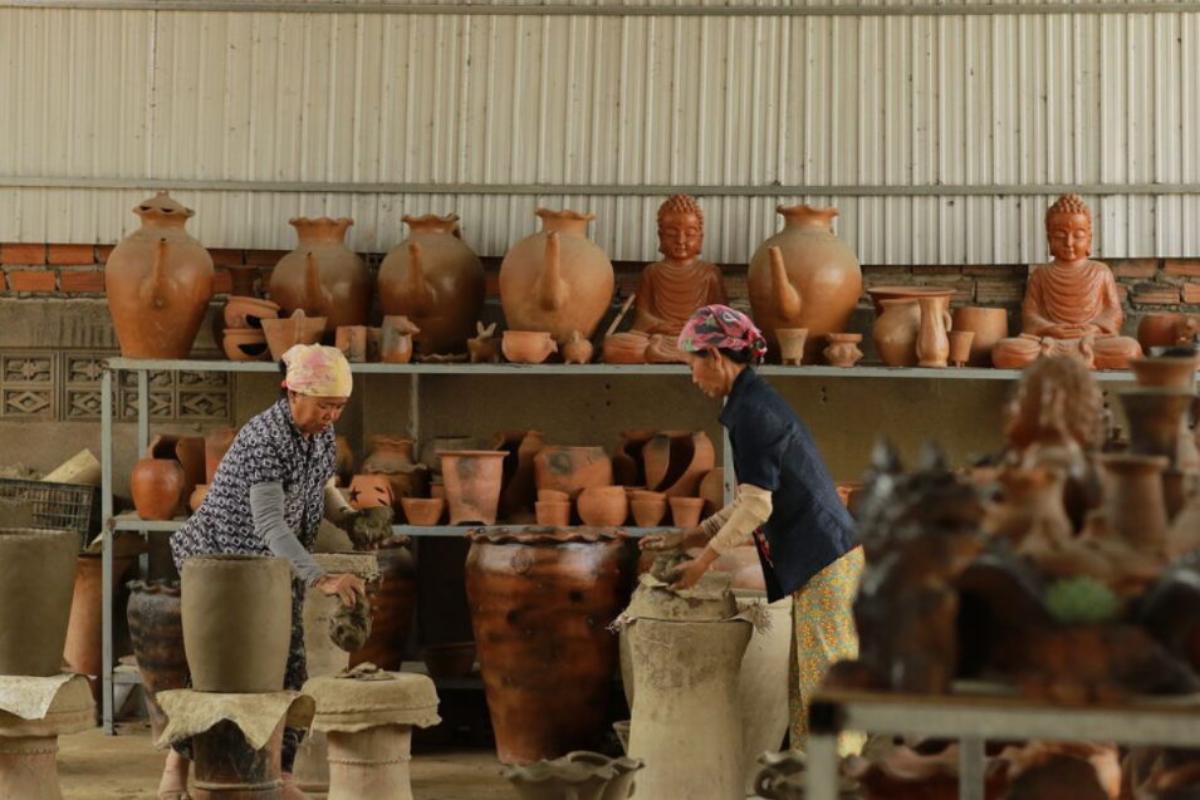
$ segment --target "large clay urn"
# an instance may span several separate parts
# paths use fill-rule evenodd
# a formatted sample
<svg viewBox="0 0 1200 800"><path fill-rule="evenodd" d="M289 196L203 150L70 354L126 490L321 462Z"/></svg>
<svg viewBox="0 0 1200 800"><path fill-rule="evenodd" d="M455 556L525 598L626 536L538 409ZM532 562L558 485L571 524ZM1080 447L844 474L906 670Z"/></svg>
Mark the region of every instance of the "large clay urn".
<svg viewBox="0 0 1200 800"><path fill-rule="evenodd" d="M387 254L380 267L378 279L379 302L385 315L404 315L421 329L414 337L422 354L465 352L467 340L472 336L484 302L485 290L484 271L479 258L460 238L457 214L441 217L432 214L418 217L403 216L410 229L410 235Z"/></svg>
<svg viewBox="0 0 1200 800"><path fill-rule="evenodd" d="M156 698L158 692L187 687L188 671L184 650L179 583L158 581L145 582L137 581L130 584L131 593L127 609L127 616L134 654L141 677L147 711L156 740L168 722Z"/></svg>
<svg viewBox="0 0 1200 800"><path fill-rule="evenodd" d="M466 585L481 670L500 762L527 763L593 747L605 732L612 678L618 662L618 639L608 628L623 604L631 565L623 533L614 529L583 528L571 529L531 528L517 531L481 530L469 534L472 544L467 558Z"/></svg>
<svg viewBox="0 0 1200 800"><path fill-rule="evenodd" d="M0 675L16 675L42 677L60 674L74 587L77 555L81 544L78 532L14 528L0 528Z"/></svg>
<svg viewBox="0 0 1200 800"><path fill-rule="evenodd" d="M754 316L774 351L778 349L777 328L807 328L809 333L805 346L805 361L817 363L826 334L846 331L851 315L862 292L862 275L859 263L852 250L834 236L831 226L838 210L801 205L776 207L785 220L785 228L765 241L754 254L747 275L749 295ZM779 258L772 260L770 248L779 248Z"/></svg>
<svg viewBox="0 0 1200 800"><path fill-rule="evenodd" d="M417 596L416 575L410 540L405 537L389 541L374 552L378 564L379 582L368 587L371 606L371 632L364 646L349 656L350 666L368 661L385 670L400 670L412 625Z"/></svg>
<svg viewBox="0 0 1200 800"><path fill-rule="evenodd" d="M499 276L499 290L508 328L520 331L547 331L560 343L566 343L576 331L590 340L602 317L610 308L614 287L613 267L603 250L587 237L587 225L596 216L567 210L561 211L538 209L536 213L543 221L543 229L515 244L507 253L501 265Z"/></svg>
<svg viewBox="0 0 1200 800"><path fill-rule="evenodd" d="M299 240L298 247L283 257L275 266L270 278L269 289L271 299L281 306L287 316L300 309L309 317L325 318L325 331L332 333L341 325L366 325L370 306L370 275L362 260L345 245L345 234L354 221L348 218L308 218L298 217L288 221L296 230Z"/></svg>
<svg viewBox="0 0 1200 800"><path fill-rule="evenodd" d="M123 357L179 359L188 356L212 296L214 275L212 258L205 248L185 231L185 223L195 213L175 201L164 191L132 209L142 220L142 225L114 248L105 265L105 292Z"/></svg>
<svg viewBox="0 0 1200 800"><path fill-rule="evenodd" d="M291 631L291 568L287 559L242 555L192 556L185 560L181 572L182 618L185 651L194 689L198 691L237 693L261 693L281 691L283 687Z"/></svg>

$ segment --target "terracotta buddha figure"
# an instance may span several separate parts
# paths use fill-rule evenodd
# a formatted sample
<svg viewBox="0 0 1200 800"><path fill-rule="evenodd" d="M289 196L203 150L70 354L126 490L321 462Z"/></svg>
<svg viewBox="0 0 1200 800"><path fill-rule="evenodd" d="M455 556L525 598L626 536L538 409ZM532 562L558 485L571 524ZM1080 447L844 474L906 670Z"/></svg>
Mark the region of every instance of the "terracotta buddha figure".
<svg viewBox="0 0 1200 800"><path fill-rule="evenodd" d="M1107 265L1090 259L1092 236L1092 218L1089 209L1078 195L1070 194L1061 197L1048 209L1045 220L1052 263L1036 267L1029 279L1022 308L1022 333L1019 337L1001 340L992 352L996 367L1020 368L1044 355L1065 354L1079 358L1095 369L1127 369L1130 359L1143 355L1136 339L1119 335L1124 316L1114 277Z"/></svg>

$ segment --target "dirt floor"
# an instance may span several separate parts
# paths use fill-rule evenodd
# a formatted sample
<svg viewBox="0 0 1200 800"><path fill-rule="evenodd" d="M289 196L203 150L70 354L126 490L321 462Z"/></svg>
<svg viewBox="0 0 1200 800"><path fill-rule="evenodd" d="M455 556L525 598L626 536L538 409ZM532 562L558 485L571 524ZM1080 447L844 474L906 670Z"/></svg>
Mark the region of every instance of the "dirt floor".
<svg viewBox="0 0 1200 800"><path fill-rule="evenodd" d="M105 736L99 729L60 738L59 768L64 800L153 800L164 756L152 747L148 726L122 726L121 736ZM412 786L416 800L514 800L517 796L500 774L501 768L490 750L423 752L412 761Z"/></svg>

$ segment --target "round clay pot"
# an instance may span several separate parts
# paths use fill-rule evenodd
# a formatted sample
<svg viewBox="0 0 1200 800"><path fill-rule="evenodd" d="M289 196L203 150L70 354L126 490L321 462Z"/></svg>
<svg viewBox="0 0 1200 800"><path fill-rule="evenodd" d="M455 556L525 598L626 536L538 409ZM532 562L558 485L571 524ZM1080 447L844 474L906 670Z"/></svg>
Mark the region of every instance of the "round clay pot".
<svg viewBox="0 0 1200 800"><path fill-rule="evenodd" d="M279 361L290 348L297 344L311 345L319 342L325 330L327 317L310 317L302 309L298 309L287 319L262 319L263 330L273 360Z"/></svg>
<svg viewBox="0 0 1200 800"><path fill-rule="evenodd" d="M628 516L628 501L624 486L608 486L606 487L590 487L581 491L577 500L577 512L584 525L596 527L616 527L624 524Z"/></svg>
<svg viewBox="0 0 1200 800"><path fill-rule="evenodd" d="M466 450L462 451L440 451L451 524L478 523L490 526L496 522L503 476L503 462L507 453L503 451Z"/></svg>
<svg viewBox="0 0 1200 800"><path fill-rule="evenodd" d="M441 498L427 498L403 497L401 503L408 525L421 526L435 526L439 524L445 509L445 500Z"/></svg>
<svg viewBox="0 0 1200 800"><path fill-rule="evenodd" d="M693 497L668 497L673 522L675 527L684 529L693 528L699 525L704 505L704 499Z"/></svg>
<svg viewBox="0 0 1200 800"><path fill-rule="evenodd" d="M417 217L404 215L403 220L410 228L409 237L390 250L379 267L378 292L380 305L385 315L405 315L421 329L415 336L423 354L459 353L464 351L482 310L485 294L485 275L480 259L462 240L458 231L458 216L453 214L443 217L430 214Z"/></svg>
<svg viewBox="0 0 1200 800"><path fill-rule="evenodd" d="M260 693L282 691L291 630L291 568L287 559L237 555L191 556L184 561L181 574L182 619L185 651L194 689L198 691L240 693Z"/></svg>
<svg viewBox="0 0 1200 800"><path fill-rule="evenodd" d="M630 505L635 524L639 527L647 528L659 526L665 517L668 505L667 498L661 495L656 497L651 493L644 493L634 497L631 501Z"/></svg>
<svg viewBox="0 0 1200 800"><path fill-rule="evenodd" d="M310 318L323 318L323 330L332 333L341 325L366 325L370 306L370 275L363 261L345 245L345 234L354 221L348 218L309 218L297 217L288 221L297 231L299 246L276 263L271 275L269 285L270 298L288 315L302 309Z"/></svg>
<svg viewBox="0 0 1200 800"><path fill-rule="evenodd" d="M809 331L805 328L779 328L775 331L779 342L781 362L786 365L800 366L803 362L805 346Z"/></svg>
<svg viewBox="0 0 1200 800"><path fill-rule="evenodd" d="M1184 329L1188 316L1179 312L1146 313L1139 322L1137 330L1137 338L1144 351L1149 352L1152 347L1173 347L1180 343L1179 338Z"/></svg>
<svg viewBox="0 0 1200 800"><path fill-rule="evenodd" d="M1146 387L1191 389L1195 386L1197 368L1200 363L1200 354L1189 356L1166 356L1138 358L1130 360L1130 367L1139 385Z"/></svg>
<svg viewBox="0 0 1200 800"><path fill-rule="evenodd" d="M81 543L78 532L9 528L0 528L0 675L17 675L43 677L60 674L75 582L76 559Z"/></svg>
<svg viewBox="0 0 1200 800"><path fill-rule="evenodd" d="M975 336L974 331L965 331L953 330L948 333L949 343L949 352L948 359L950 363L957 367L964 367L970 361L971 351L971 346Z"/></svg>
<svg viewBox="0 0 1200 800"><path fill-rule="evenodd" d="M231 296L224 307L223 315L226 331L236 329L261 329L261 323L263 319L279 318L280 306L272 301L246 296Z"/></svg>
<svg viewBox="0 0 1200 800"><path fill-rule="evenodd" d="M805 349L806 361L816 363L824 335L845 329L862 291L862 272L854 252L833 235L832 223L838 212L832 208L817 208L801 205L791 207L779 206L776 211L784 217L784 229L768 239L755 251L747 275L748 291L754 317L774 350L778 348L777 329L782 328L804 328L809 331ZM769 251L778 247L779 256L773 258Z"/></svg>
<svg viewBox="0 0 1200 800"><path fill-rule="evenodd" d="M858 346L862 339L862 335L855 333L834 333L827 336L828 344L823 351L823 355L830 365L845 368L852 367L864 356Z"/></svg>
<svg viewBox="0 0 1200 800"><path fill-rule="evenodd" d="M350 491L349 502L356 509L363 509L383 506L392 507L395 500L389 476L377 474L358 474L353 477L349 486Z"/></svg>
<svg viewBox="0 0 1200 800"><path fill-rule="evenodd" d="M415 443L412 439L383 435L377 435L370 438L371 451L364 460L360 470L363 474L377 474L387 476L391 484L394 505L403 497L420 497L428 494L429 470L425 465L413 461Z"/></svg>
<svg viewBox="0 0 1200 800"><path fill-rule="evenodd" d="M628 587L630 562L622 533L603 530L564 531L551 529L529 529L519 532L473 532L467 560L466 581L480 665L501 763L527 763L593 747L605 731L611 682L618 660L617 637L606 628L620 610Z"/></svg>
<svg viewBox="0 0 1200 800"><path fill-rule="evenodd" d="M642 332L630 331L610 335L605 337L602 344L602 359L604 363L613 364L637 364L646 363L650 340L648 335Z"/></svg>
<svg viewBox="0 0 1200 800"><path fill-rule="evenodd" d="M594 446L566 446L548 445L539 452L534 460L537 489L552 489L565 492L574 500L584 488L613 485L612 461L602 447Z"/></svg>
<svg viewBox="0 0 1200 800"><path fill-rule="evenodd" d="M196 512L200 507L209 490L209 484L198 484L189 497L188 506L191 511Z"/></svg>
<svg viewBox="0 0 1200 800"><path fill-rule="evenodd" d="M184 230L186 222L194 212L171 199L166 191L132 209L142 220L141 226L118 244L109 255L104 269L106 297L123 357L181 359L188 356L213 294L214 271L211 255Z"/></svg>
<svg viewBox="0 0 1200 800"><path fill-rule="evenodd" d="M269 354L269 350L265 335L261 329L251 328L226 328L223 335L223 347L226 357L232 361L255 361L266 360Z"/></svg>
<svg viewBox="0 0 1200 800"><path fill-rule="evenodd" d="M435 678L460 678L469 676L474 672L476 659L476 645L474 641L429 645L423 649L423 659L429 675Z"/></svg>
<svg viewBox="0 0 1200 800"><path fill-rule="evenodd" d="M361 648L350 655L350 665L369 662L386 670L397 671L401 669L417 599L416 573L410 545L407 539L399 538L376 550L380 577L378 585L368 586L372 624L370 636Z"/></svg>
<svg viewBox="0 0 1200 800"><path fill-rule="evenodd" d="M180 588L178 582L153 581L149 582L136 581L129 584L131 592L127 609L127 617L136 663L141 676L146 708L155 738L161 734L167 723L166 717L156 701L156 693L163 691L186 688L188 671L184 650L181 610Z"/></svg>
<svg viewBox="0 0 1200 800"><path fill-rule="evenodd" d="M172 520L181 507L187 486L186 478L182 465L174 459L148 457L137 461L130 475L130 489L135 508L139 517L146 520Z"/></svg>
<svg viewBox="0 0 1200 800"><path fill-rule="evenodd" d="M535 506L535 518L538 526L555 527L566 527L570 525L571 517L571 504L570 500L556 501L548 501L536 501Z"/></svg>
<svg viewBox="0 0 1200 800"><path fill-rule="evenodd" d="M226 427L211 430L204 436L205 446L205 478L204 483L211 484L214 478L221 460L226 452L232 445L237 433L237 429Z"/></svg>
<svg viewBox="0 0 1200 800"><path fill-rule="evenodd" d="M587 225L595 216L567 210L559 212L539 208L536 213L542 220L543 229L515 244L504 257L499 274L499 292L508 328L523 331L548 331L557 342L565 342L575 330L590 340L602 317L610 309L614 286L613 266L602 249L587 238Z"/></svg>
<svg viewBox="0 0 1200 800"><path fill-rule="evenodd" d="M544 362L552 353L557 352L558 348L550 333L542 331L508 330L502 334L501 348L506 360L513 363L522 363L535 364Z"/></svg>
<svg viewBox="0 0 1200 800"><path fill-rule="evenodd" d="M974 367L988 367L992 365L991 351L1000 340L1008 337L1008 313L1006 309L974 306L964 306L954 310L952 316L952 332L975 332L970 347L970 355L967 363Z"/></svg>
<svg viewBox="0 0 1200 800"><path fill-rule="evenodd" d="M568 364L587 364L591 362L594 352L594 348L591 342L582 336L578 331L574 331L562 347L563 361Z"/></svg>
<svg viewBox="0 0 1200 800"><path fill-rule="evenodd" d="M537 489L537 501L562 502L570 503L570 495L566 492L553 489Z"/></svg>

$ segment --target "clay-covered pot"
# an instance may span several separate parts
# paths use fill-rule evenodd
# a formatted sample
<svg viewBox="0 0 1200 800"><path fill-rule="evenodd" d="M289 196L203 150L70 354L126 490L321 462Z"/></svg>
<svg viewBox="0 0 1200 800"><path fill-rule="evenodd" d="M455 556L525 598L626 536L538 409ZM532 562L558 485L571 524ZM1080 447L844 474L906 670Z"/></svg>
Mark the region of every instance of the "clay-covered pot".
<svg viewBox="0 0 1200 800"><path fill-rule="evenodd" d="M210 430L204 437L205 445L205 478L204 483L208 484L212 483L220 463L225 453L232 445L237 433L236 428L223 427Z"/></svg>
<svg viewBox="0 0 1200 800"><path fill-rule="evenodd" d="M211 255L185 231L186 220L195 212L174 201L164 190L132 209L142 220L141 227L126 237L114 248L105 265L105 292L122 356L136 358L182 359L188 356L213 294L214 271Z"/></svg>
<svg viewBox="0 0 1200 800"><path fill-rule="evenodd" d="M508 328L525 331L548 331L557 342L565 342L575 330L590 339L602 317L610 308L614 286L613 266L602 249L587 238L587 225L596 215L575 212L538 209L536 213L542 220L543 229L515 244L504 257L499 274L499 291Z"/></svg>
<svg viewBox="0 0 1200 800"><path fill-rule="evenodd" d="M952 331L961 332L971 332L975 334L971 341L968 365L975 367L988 367L992 365L991 351L1000 340L1008 337L1008 313L1006 309L974 306L964 306L954 310L952 316Z"/></svg>
<svg viewBox="0 0 1200 800"><path fill-rule="evenodd" d="M429 470L425 465L414 461L415 440L387 435L375 435L370 438L371 451L364 460L360 470L366 474L386 475L392 486L393 505L398 504L401 498L424 496L428 494Z"/></svg>
<svg viewBox="0 0 1200 800"><path fill-rule="evenodd" d="M587 364L591 362L595 348L590 341L577 331L573 331L562 347L563 361L568 364Z"/></svg>
<svg viewBox="0 0 1200 800"><path fill-rule="evenodd" d="M400 500L407 524L417 526L435 526L439 524L445 509L445 500L441 498L427 498L405 497Z"/></svg>
<svg viewBox="0 0 1200 800"><path fill-rule="evenodd" d="M584 488L613 485L612 461L602 447L594 446L568 446L548 445L539 452L534 460L537 489L552 489L565 492L574 500Z"/></svg>
<svg viewBox="0 0 1200 800"><path fill-rule="evenodd" d="M273 360L278 361L293 346L299 344L311 345L319 342L326 328L327 317L309 317L303 309L297 309L290 317L286 318L262 320L263 331Z"/></svg>
<svg viewBox="0 0 1200 800"><path fill-rule="evenodd" d="M261 323L263 319L278 318L280 310L278 304L268 300L247 296L236 296L230 296L223 310L223 317L226 330L235 329L256 329L261 330Z"/></svg>
<svg viewBox="0 0 1200 800"><path fill-rule="evenodd" d="M480 259L461 239L457 215L430 215L402 217L410 230L409 237L389 251L380 266L378 281L379 302L385 314L408 316L421 329L416 338L422 354L462 353L482 309L485 293L485 277Z"/></svg>
<svg viewBox="0 0 1200 800"><path fill-rule="evenodd" d="M266 360L269 354L269 350L265 335L260 328L226 328L223 335L223 349L227 358L232 361L257 361Z"/></svg>
<svg viewBox="0 0 1200 800"><path fill-rule="evenodd" d="M862 334L852 333L834 333L827 336L828 344L822 352L829 365L845 368L852 367L864 356L858 346L862 338Z"/></svg>
<svg viewBox="0 0 1200 800"><path fill-rule="evenodd" d="M496 522L503 477L503 464L506 451L464 450L460 451L439 451L450 512L450 524L455 525L469 523L492 524Z"/></svg>
<svg viewBox="0 0 1200 800"><path fill-rule="evenodd" d="M350 655L350 665L369 662L387 670L400 671L413 620L413 614L417 599L416 573L409 539L402 537L390 541L375 551L380 577L377 585L373 584L368 587L372 622L370 635L362 648Z"/></svg>
<svg viewBox="0 0 1200 800"><path fill-rule="evenodd" d="M671 510L674 527L687 529L696 527L700 521L704 505L704 499L695 497L669 497L668 500Z"/></svg>
<svg viewBox="0 0 1200 800"><path fill-rule="evenodd" d="M743 763L747 770L746 779L747 795L754 796L754 779L758 771L755 761L763 752L779 750L788 727L788 679L790 663L790 649L793 632L791 598L786 598L767 605L765 591L734 590L739 611L758 604L769 618L769 624L754 630L742 660L738 678L738 705L741 711L743 750Z"/></svg>
<svg viewBox="0 0 1200 800"><path fill-rule="evenodd" d="M170 520L183 509L183 502L190 492L187 475L176 454L177 437L158 436L151 442L145 457L136 462L130 476L130 489L135 508L140 518L148 520Z"/></svg>
<svg viewBox="0 0 1200 800"><path fill-rule="evenodd" d="M348 218L309 218L297 217L288 221L296 230L299 241L297 248L283 257L275 266L270 277L269 288L270 298L289 314L302 309L311 318L324 318L324 331L332 333L341 325L363 325L367 323L370 304L370 276L363 261L345 245L345 234L354 221Z"/></svg>
<svg viewBox="0 0 1200 800"><path fill-rule="evenodd" d="M470 534L466 584L481 669L501 763L526 763L593 746L605 731L612 677L617 665L617 638L607 627L620 610L627 588L630 565L623 533L604 529L528 529L518 532L480 531Z"/></svg>
<svg viewBox="0 0 1200 800"><path fill-rule="evenodd" d="M832 225L837 209L802 206L778 206L777 211L786 220L784 229L765 241L754 253L747 276L749 295L754 317L774 350L778 347L777 328L806 328L809 332L805 348L806 361L816 363L825 334L845 330L862 290L862 272L854 252L833 235ZM773 262L769 252L772 247L779 248L781 258Z"/></svg>
<svg viewBox="0 0 1200 800"><path fill-rule="evenodd" d="M260 693L282 691L289 646L291 623L291 568L287 559L237 555L192 556L184 561L181 574L182 618L185 651L194 689L199 691L241 693Z"/></svg>
<svg viewBox="0 0 1200 800"><path fill-rule="evenodd" d="M158 692L183 688L187 685L188 670L184 650L181 610L180 588L178 581L130 582L131 592L127 609L127 617L134 654L142 682L146 708L155 737L159 737L168 720L155 699Z"/></svg>
<svg viewBox="0 0 1200 800"><path fill-rule="evenodd" d="M606 487L590 487L581 491L577 500L577 512L583 524L595 527L616 527L624 524L628 515L628 501L624 486L608 486Z"/></svg>
<svg viewBox="0 0 1200 800"><path fill-rule="evenodd" d="M78 532L12 528L0 528L0 674L44 677L60 674L75 582L76 559L81 543Z"/></svg>
<svg viewBox="0 0 1200 800"><path fill-rule="evenodd" d="M804 328L777 328L776 333L779 342L781 362L786 365L792 365L797 366L803 364L804 350L808 335L808 330Z"/></svg>
<svg viewBox="0 0 1200 800"><path fill-rule="evenodd" d="M542 331L508 330L502 334L501 348L506 360L513 363L522 363L535 364L544 362L551 354L558 351L558 346L549 332Z"/></svg>
<svg viewBox="0 0 1200 800"><path fill-rule="evenodd" d="M556 501L552 500L540 500L535 502L535 518L538 526L555 527L566 527L570 525L571 517L571 502L567 500Z"/></svg>

